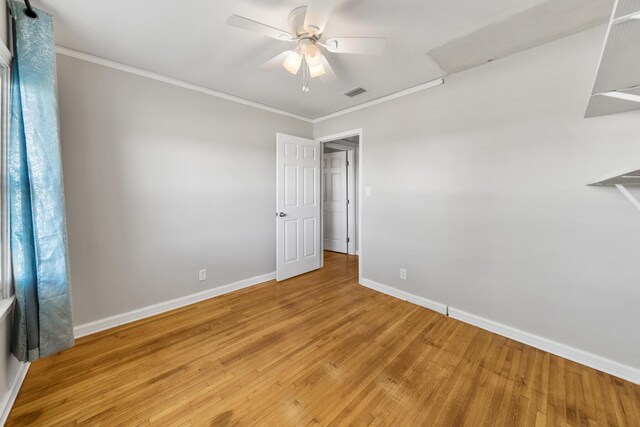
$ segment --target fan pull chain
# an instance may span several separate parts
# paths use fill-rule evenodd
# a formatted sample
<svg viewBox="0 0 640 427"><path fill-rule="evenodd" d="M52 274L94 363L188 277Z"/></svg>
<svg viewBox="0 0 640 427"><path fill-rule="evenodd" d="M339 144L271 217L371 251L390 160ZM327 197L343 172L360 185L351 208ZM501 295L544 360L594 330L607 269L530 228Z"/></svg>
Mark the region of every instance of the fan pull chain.
<svg viewBox="0 0 640 427"><path fill-rule="evenodd" d="M310 91L308 80L309 80L308 73L309 75L308 66L306 62L306 59L303 55L303 63L302 67L303 73L302 78L303 76L303 82L302 91L306 93Z"/></svg>

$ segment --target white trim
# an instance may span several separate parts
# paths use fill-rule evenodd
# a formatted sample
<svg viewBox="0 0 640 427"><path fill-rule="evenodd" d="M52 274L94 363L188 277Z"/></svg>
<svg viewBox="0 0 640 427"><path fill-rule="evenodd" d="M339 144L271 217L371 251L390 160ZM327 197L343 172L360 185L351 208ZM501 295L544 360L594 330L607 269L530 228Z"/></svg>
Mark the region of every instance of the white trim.
<svg viewBox="0 0 640 427"><path fill-rule="evenodd" d="M294 118L305 122L312 123L311 119L288 112L249 100L231 95L170 77L113 61L89 54L70 49L62 46L56 45L56 52L62 55L104 66L110 68L169 84L183 88L248 106L277 114Z"/></svg>
<svg viewBox="0 0 640 427"><path fill-rule="evenodd" d="M356 256L360 256L360 251L358 250L356 250L355 253Z"/></svg>
<svg viewBox="0 0 640 427"><path fill-rule="evenodd" d="M311 120L314 124L333 118L371 107L377 105L419 92L435 87L439 86L445 83L444 77L404 90L379 98L342 110Z"/></svg>
<svg viewBox="0 0 640 427"><path fill-rule="evenodd" d="M356 193L357 187L356 183L357 179L355 175L355 157L357 148L350 147L346 152L348 164L347 167L347 196L348 200L347 209L347 237L348 241L347 246L347 253L350 255L355 255L356 244L357 242L356 236L357 210L357 197Z"/></svg>
<svg viewBox="0 0 640 427"><path fill-rule="evenodd" d="M4 321L4 320L11 311L12 308L15 301L15 295L14 297L13 295L8 298L1 299L0 302L0 322Z"/></svg>
<svg viewBox="0 0 640 427"><path fill-rule="evenodd" d="M387 285L381 284L365 278L361 278L360 284L366 287L402 300L412 303L437 312L446 315L447 313L447 306L444 304L421 297L415 295L398 289Z"/></svg>
<svg viewBox="0 0 640 427"><path fill-rule="evenodd" d="M517 329L461 310L449 307L448 311L450 317L531 346L592 368L638 384L640 384L640 369L634 368L597 355L526 332Z"/></svg>
<svg viewBox="0 0 640 427"><path fill-rule="evenodd" d="M195 303L249 287L275 279L275 272L265 274L242 280L236 282L178 298L145 307L109 317L92 322L80 325L74 327L74 336L78 338L118 326L166 312Z"/></svg>
<svg viewBox="0 0 640 427"><path fill-rule="evenodd" d="M4 42L0 41L0 67L10 67L12 60L13 57L10 51L4 43Z"/></svg>
<svg viewBox="0 0 640 427"><path fill-rule="evenodd" d="M362 277L360 284L369 288L391 296L426 308L446 315L460 321L525 344L586 366L640 385L640 369L625 365L615 361L545 338L457 309L438 302L426 299L390 286L381 284Z"/></svg>
<svg viewBox="0 0 640 427"><path fill-rule="evenodd" d="M21 363L16 372L11 382L0 403L0 426L4 426L17 397L19 391L30 367L30 363L26 362L27 363Z"/></svg>
<svg viewBox="0 0 640 427"><path fill-rule="evenodd" d="M12 58L11 54L4 44L0 42L0 149L0 193L0 237L0 298L9 298L12 293L12 276L9 222L8 169L8 146L10 122L11 66Z"/></svg>
<svg viewBox="0 0 640 427"><path fill-rule="evenodd" d="M358 239L358 248L361 253L363 249L362 242L362 232L363 228L362 224L364 207L363 192L364 148L363 128L351 130L318 138L316 138L314 132L314 139L318 141L322 144L326 142L344 139L349 137L358 136L358 199L361 202L357 205L358 225L357 235ZM363 278L363 262L364 258L361 255L358 261L359 275L359 281L361 282ZM320 239L321 245L321 267L324 267L324 254L323 239ZM321 212L324 210L321 206Z"/></svg>
<svg viewBox="0 0 640 427"><path fill-rule="evenodd" d="M118 70L183 88L245 105L277 114L290 117L313 124L336 117L386 102L444 84L445 80L441 78L431 81L385 96L342 110L314 119L302 116L232 95L221 92L160 74L110 60L86 53L74 50L60 45L56 45L56 52L59 54Z"/></svg>

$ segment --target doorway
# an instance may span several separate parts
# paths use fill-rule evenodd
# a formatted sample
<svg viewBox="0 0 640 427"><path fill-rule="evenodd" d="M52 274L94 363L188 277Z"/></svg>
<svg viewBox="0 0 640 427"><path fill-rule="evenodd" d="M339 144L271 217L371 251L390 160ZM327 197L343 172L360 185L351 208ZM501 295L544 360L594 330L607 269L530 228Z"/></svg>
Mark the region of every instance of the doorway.
<svg viewBox="0 0 640 427"><path fill-rule="evenodd" d="M355 195L355 220L352 222L355 229L355 252L358 257L358 270L359 282L361 282L364 262L363 231L363 196L365 188L363 181L364 161L364 141L362 128L315 138L323 145L329 143L338 143L351 145L358 149L353 151L355 156L354 165L354 177L357 181L354 183ZM321 260L321 267L324 266L324 256ZM367 193L370 194L370 188L366 187ZM321 240L323 248L325 243ZM321 226L324 221L320 221Z"/></svg>
<svg viewBox="0 0 640 427"><path fill-rule="evenodd" d="M354 255L358 255L358 217L357 212L359 203L358 196L358 185L359 135L322 142L322 169L323 173L322 186L322 232L324 250Z"/></svg>

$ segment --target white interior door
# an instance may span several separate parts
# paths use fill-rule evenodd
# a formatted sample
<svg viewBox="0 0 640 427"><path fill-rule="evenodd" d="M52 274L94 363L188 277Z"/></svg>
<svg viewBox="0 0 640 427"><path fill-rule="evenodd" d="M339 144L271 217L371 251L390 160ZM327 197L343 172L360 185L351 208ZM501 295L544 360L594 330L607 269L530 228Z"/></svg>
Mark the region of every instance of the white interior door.
<svg viewBox="0 0 640 427"><path fill-rule="evenodd" d="M340 151L336 152L323 154L323 170L324 180L323 191L324 249L343 253L347 253L348 245L348 211L347 172L347 151Z"/></svg>
<svg viewBox="0 0 640 427"><path fill-rule="evenodd" d="M277 147L276 232L277 245L276 279L279 281L320 268L320 213L320 178L321 144L316 141L278 133L277 138Z"/></svg>

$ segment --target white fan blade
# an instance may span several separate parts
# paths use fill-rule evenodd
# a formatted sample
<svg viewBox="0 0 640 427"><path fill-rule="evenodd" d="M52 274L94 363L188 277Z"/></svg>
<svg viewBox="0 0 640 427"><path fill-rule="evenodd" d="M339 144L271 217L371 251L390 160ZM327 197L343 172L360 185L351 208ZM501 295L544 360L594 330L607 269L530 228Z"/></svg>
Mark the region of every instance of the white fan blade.
<svg viewBox="0 0 640 427"><path fill-rule="evenodd" d="M324 68L325 73L320 76L320 79L324 82L329 82L333 81L337 79L337 77L333 69L325 55L322 55L322 57L321 62Z"/></svg>
<svg viewBox="0 0 640 427"><path fill-rule="evenodd" d="M262 72L269 72L281 66L286 59L293 51L288 50L281 53L259 66L257 69Z"/></svg>
<svg viewBox="0 0 640 427"><path fill-rule="evenodd" d="M250 19L235 15L231 15L226 21L228 25L253 32L265 35L272 38L280 40L289 41L293 40L293 37L287 32Z"/></svg>
<svg viewBox="0 0 640 427"><path fill-rule="evenodd" d="M325 45L328 51L337 53L380 55L383 51L386 43L386 38L344 38L333 38L326 41Z"/></svg>
<svg viewBox="0 0 640 427"><path fill-rule="evenodd" d="M322 34L334 8L337 0L311 0L308 5L305 17L304 26L305 29L313 34L317 35Z"/></svg>

